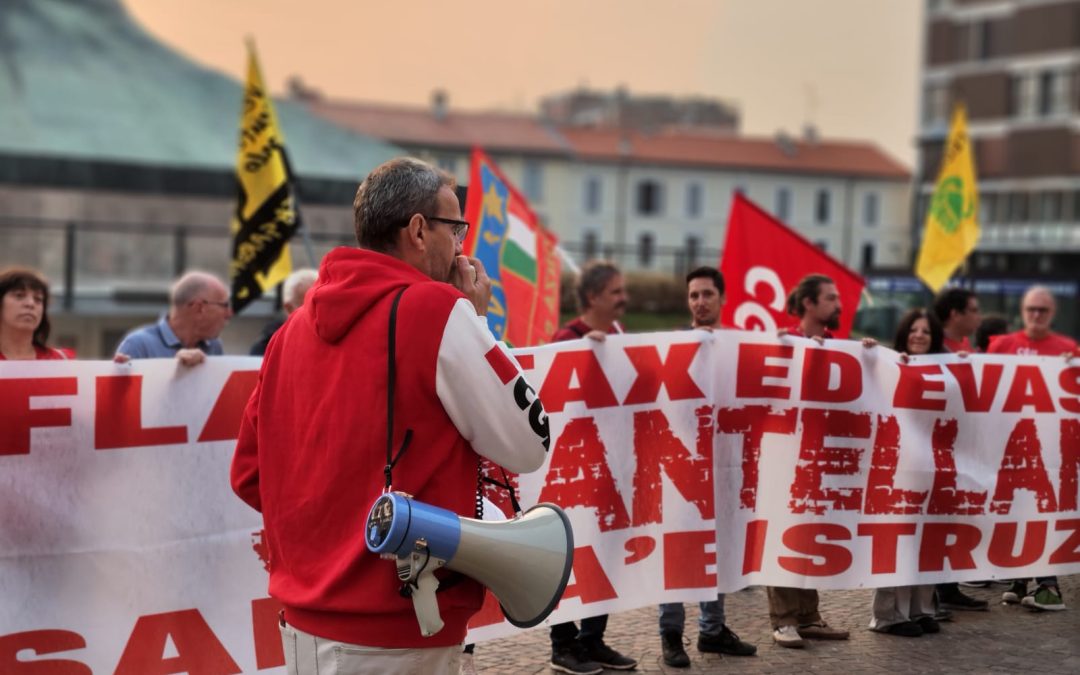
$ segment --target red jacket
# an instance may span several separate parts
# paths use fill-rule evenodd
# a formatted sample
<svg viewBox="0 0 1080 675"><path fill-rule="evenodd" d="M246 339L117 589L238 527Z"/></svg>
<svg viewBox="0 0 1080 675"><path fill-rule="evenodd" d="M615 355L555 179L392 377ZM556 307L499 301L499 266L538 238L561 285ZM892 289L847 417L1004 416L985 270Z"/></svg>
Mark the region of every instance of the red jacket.
<svg viewBox="0 0 1080 675"><path fill-rule="evenodd" d="M399 596L395 565L367 551L363 527L371 505L383 489L386 441L387 339L390 305L398 289L407 286L398 308L394 448L399 448L406 429L413 430L412 442L393 470L394 489L467 517L474 513L479 453L515 472L534 471L544 461L546 417L540 409L544 429L534 429L512 394L521 370L494 339L468 299L450 285L436 282L396 258L361 249L339 248L327 255L303 307L291 315L269 344L258 384L246 408L232 468L232 487L243 500L263 513L270 559L270 594L283 603L288 623L314 635L344 642L384 648L442 647L463 642L468 620L481 607L483 588L467 578L437 594L444 628L430 639L421 637L411 600Z"/></svg>

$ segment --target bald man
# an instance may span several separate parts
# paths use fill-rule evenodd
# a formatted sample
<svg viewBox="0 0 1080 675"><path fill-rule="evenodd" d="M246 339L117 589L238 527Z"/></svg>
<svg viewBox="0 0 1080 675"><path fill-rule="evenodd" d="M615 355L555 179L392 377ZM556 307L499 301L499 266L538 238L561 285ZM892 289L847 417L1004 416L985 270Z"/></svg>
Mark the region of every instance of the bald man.
<svg viewBox="0 0 1080 675"><path fill-rule="evenodd" d="M157 322L133 330L120 342L113 360L123 363L132 359L176 357L181 365L190 366L202 363L207 355L223 355L223 349L218 336L232 315L227 287L218 277L202 271L191 271L180 277L170 289L170 307L168 313Z"/></svg>
<svg viewBox="0 0 1080 675"><path fill-rule="evenodd" d="M987 352L991 354L1040 355L1049 356L1075 355L1077 348L1076 340L1050 330L1056 311L1056 301L1049 289L1043 286L1033 286L1024 295L1021 305L1022 330L992 338ZM1030 609L1040 611L1058 611L1066 608L1060 592L1056 576L1036 578L1036 589L1029 592L1027 579L1015 580L1009 590L1003 593L1003 603L1019 603Z"/></svg>

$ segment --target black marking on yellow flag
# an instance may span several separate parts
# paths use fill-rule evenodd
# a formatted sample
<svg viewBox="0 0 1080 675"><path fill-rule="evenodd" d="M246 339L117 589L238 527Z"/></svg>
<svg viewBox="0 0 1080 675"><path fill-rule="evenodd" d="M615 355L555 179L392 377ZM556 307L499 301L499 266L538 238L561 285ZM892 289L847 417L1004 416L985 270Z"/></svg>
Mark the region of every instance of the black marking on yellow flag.
<svg viewBox="0 0 1080 675"><path fill-rule="evenodd" d="M240 226L234 234L230 276L232 283L231 301L233 312L238 313L252 301L261 296L264 289L258 278L266 274L279 257L285 244L300 227L300 217L292 193L289 180L283 183L264 201L250 218L242 218L248 198L241 184L237 181L239 197L234 220Z"/></svg>

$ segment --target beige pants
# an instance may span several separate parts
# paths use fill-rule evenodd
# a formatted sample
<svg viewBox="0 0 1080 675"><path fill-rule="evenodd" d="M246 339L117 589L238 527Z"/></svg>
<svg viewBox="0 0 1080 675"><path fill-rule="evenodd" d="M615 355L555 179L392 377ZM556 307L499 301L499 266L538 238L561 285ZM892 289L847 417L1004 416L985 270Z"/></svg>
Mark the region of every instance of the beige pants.
<svg viewBox="0 0 1080 675"><path fill-rule="evenodd" d="M389 649L349 644L317 637L280 622L286 665L287 675L458 675L462 645L434 648Z"/></svg>

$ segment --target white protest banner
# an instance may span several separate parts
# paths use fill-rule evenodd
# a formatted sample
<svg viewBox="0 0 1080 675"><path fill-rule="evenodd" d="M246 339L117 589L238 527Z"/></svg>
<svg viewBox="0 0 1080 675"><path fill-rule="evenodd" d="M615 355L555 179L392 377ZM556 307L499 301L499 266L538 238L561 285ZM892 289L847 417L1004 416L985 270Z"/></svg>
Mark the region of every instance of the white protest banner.
<svg viewBox="0 0 1080 675"><path fill-rule="evenodd" d="M576 532L574 577L550 623L674 600L707 599L750 583L835 588L1080 571L1080 513L1077 508L1077 474L1080 469L1080 366L1040 357L919 357L903 367L890 349L746 333L697 331L611 337L603 344L581 341L515 351L550 414L552 441L548 462L538 473L517 477L523 506L547 500L565 507ZM126 366L97 362L0 362L0 672L117 673L175 672L231 673L273 669L283 663L274 601L266 597L266 575L258 554L261 519L230 492L227 474L240 411L256 379L257 359L219 357L188 371L169 360L141 361ZM470 641L514 633L490 603L473 623Z"/></svg>

